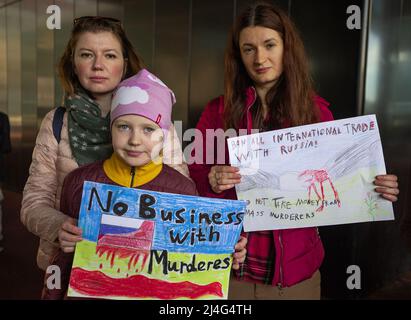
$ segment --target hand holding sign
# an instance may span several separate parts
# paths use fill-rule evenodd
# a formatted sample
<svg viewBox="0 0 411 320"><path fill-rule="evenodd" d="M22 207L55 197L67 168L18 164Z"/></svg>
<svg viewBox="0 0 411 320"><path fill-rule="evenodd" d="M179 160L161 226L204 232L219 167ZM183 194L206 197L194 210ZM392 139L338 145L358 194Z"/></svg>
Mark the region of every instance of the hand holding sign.
<svg viewBox="0 0 411 320"><path fill-rule="evenodd" d="M242 264L245 260L246 255L247 251L246 248L247 242L247 238L243 237L240 237L240 239L237 243L235 247L235 252L233 258L234 258L233 262L232 269L237 270L239 269L240 265L241 262Z"/></svg>
<svg viewBox="0 0 411 320"><path fill-rule="evenodd" d="M229 166L225 166L217 165L212 167L210 171L208 176L210 185L212 189L215 193L220 193L226 190L233 188L237 184L241 182L241 176L239 173L239 169L235 167Z"/></svg>
<svg viewBox="0 0 411 320"><path fill-rule="evenodd" d="M68 217L63 223L58 233L58 238L60 246L63 252L68 253L74 252L75 247L76 243L80 242L82 240L81 236L83 231L77 227L77 220L72 218Z"/></svg>
<svg viewBox="0 0 411 320"><path fill-rule="evenodd" d="M390 201L395 202L399 199L397 197L399 194L398 183L398 179L396 175L389 174L391 175L379 175L377 176L375 182L374 180L374 185L376 185L375 191L379 193L385 198Z"/></svg>

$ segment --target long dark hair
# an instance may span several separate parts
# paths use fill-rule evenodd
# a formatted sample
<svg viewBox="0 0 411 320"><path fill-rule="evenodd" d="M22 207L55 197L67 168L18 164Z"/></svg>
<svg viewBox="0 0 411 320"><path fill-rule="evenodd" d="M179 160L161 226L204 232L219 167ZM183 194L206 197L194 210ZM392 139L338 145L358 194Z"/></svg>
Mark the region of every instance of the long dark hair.
<svg viewBox="0 0 411 320"><path fill-rule="evenodd" d="M248 7L238 17L232 28L225 54L225 72L224 119L225 129L234 128L238 129L245 112L246 88L254 84L249 76L242 61L239 45L239 39L240 33L244 28L252 26L259 26L272 29L278 32L282 38L284 44L283 61L283 72L275 85L269 91L266 96L266 100L269 110L271 128L278 128L284 125L295 126L319 122L319 113L314 104L313 95L313 83L309 73L308 63L302 41L294 24L284 12L275 6L265 3L256 3ZM261 103L257 97L257 107L253 111L253 128L260 129L264 127Z"/></svg>

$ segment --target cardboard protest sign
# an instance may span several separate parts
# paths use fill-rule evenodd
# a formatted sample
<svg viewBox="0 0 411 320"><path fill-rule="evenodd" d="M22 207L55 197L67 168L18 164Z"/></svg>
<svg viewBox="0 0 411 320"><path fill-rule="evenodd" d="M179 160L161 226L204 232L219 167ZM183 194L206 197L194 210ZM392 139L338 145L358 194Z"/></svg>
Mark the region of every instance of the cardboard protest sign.
<svg viewBox="0 0 411 320"><path fill-rule="evenodd" d="M375 115L363 116L237 137L228 139L231 165L239 167L242 180L236 187L238 199L247 201L247 210L244 222L244 231L270 230L341 224L394 219L392 204L378 195L374 190L373 181L376 175L386 173L381 142Z"/></svg>
<svg viewBox="0 0 411 320"><path fill-rule="evenodd" d="M148 191L90 182L84 182L79 224L83 231L83 241L77 244L70 280L68 296L77 297L92 297L113 299L227 299L228 286L234 247L240 235L245 207L245 202L241 201L212 199Z"/></svg>

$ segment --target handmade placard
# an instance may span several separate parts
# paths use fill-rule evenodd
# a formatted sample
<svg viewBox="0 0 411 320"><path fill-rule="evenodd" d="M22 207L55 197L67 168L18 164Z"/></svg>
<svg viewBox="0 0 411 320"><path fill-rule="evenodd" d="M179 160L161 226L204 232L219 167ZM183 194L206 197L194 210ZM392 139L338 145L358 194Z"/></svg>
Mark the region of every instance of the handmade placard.
<svg viewBox="0 0 411 320"><path fill-rule="evenodd" d="M245 208L245 201L224 200L172 194L127 188L85 181L80 211L79 224L83 231L83 240L77 244L71 273L68 296L75 297L91 297L111 299L227 299L227 294L233 253L235 245L240 235Z"/></svg>
<svg viewBox="0 0 411 320"><path fill-rule="evenodd" d="M375 192L373 182L376 175L386 173L381 142L375 115L363 116L248 135L228 139L231 166L239 167L242 180L236 187L238 199L247 201L247 209L244 224L244 231L270 230L341 224L394 219L392 205L389 201L384 199Z"/></svg>

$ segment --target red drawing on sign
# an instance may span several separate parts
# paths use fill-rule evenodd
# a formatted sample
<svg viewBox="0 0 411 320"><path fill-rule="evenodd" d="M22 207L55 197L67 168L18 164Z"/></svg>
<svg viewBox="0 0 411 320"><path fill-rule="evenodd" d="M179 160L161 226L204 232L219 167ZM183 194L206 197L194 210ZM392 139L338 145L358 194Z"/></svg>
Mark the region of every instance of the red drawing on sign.
<svg viewBox="0 0 411 320"><path fill-rule="evenodd" d="M323 187L324 182L328 181L332 189L334 194L334 198L337 202L339 207L341 206L341 202L339 198L338 193L333 184L326 170L304 170L299 176L300 178L304 177L308 178L304 181L309 183L308 190L308 197L311 201L311 189L314 190L318 198L321 202L321 206L315 211L320 212L324 209L324 202L325 198L324 193L324 185ZM321 191L321 195L319 194L316 185L319 184Z"/></svg>
<svg viewBox="0 0 411 320"><path fill-rule="evenodd" d="M70 285L73 289L81 294L96 297L108 297L113 296L131 298L147 298L170 299L185 298L196 299L208 295L219 297L223 297L222 285L218 282L213 282L206 285L197 284L189 281L173 282L157 279L152 279L142 275L136 275L126 278L112 278L99 271L90 271L77 267L72 269Z"/></svg>
<svg viewBox="0 0 411 320"><path fill-rule="evenodd" d="M133 232L129 233L100 234L96 249L96 253L100 257L107 253L107 260L110 260L110 267L113 268L116 256L121 259L129 258L128 266L128 270L135 267L141 256L141 269L143 269L145 265L151 248L154 229L154 222L150 221L144 221L139 229ZM121 227L116 227L120 230L116 232L121 231Z"/></svg>

